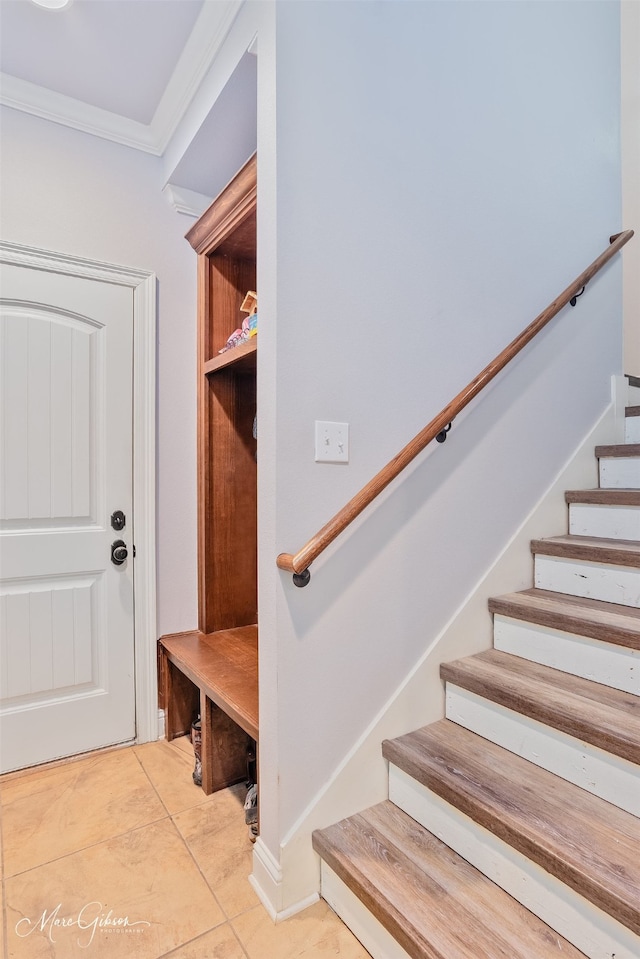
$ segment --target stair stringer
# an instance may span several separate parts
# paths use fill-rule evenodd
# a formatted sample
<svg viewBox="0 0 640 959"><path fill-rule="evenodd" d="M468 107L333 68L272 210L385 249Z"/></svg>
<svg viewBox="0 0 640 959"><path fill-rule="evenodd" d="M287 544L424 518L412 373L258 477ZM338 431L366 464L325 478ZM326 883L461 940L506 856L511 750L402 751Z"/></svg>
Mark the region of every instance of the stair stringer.
<svg viewBox="0 0 640 959"><path fill-rule="evenodd" d="M273 919L282 920L307 907L320 888L320 861L311 844L311 833L388 798L388 769L380 751L380 743L442 718L445 710L444 692L439 674L440 664L493 648L492 618L488 611L488 599L509 590L525 589L532 584L531 539L554 535L567 524L566 490L597 487L598 470L593 447L610 443L620 432L620 411L624 409L624 400L616 401L616 395L626 395L626 380L615 375L612 379L612 401L570 457L491 566L430 644L419 661L347 753L329 781L315 797L281 842L278 869L257 841L255 846L252 885Z"/></svg>

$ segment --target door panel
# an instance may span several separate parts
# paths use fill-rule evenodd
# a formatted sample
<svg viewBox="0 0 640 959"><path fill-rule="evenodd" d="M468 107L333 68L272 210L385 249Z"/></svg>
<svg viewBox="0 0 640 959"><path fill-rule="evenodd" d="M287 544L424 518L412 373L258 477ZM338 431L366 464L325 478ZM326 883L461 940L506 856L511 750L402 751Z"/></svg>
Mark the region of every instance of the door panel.
<svg viewBox="0 0 640 959"><path fill-rule="evenodd" d="M111 284L24 267L2 265L0 277L0 601L0 767L4 771L132 739L135 733L132 543L132 374L133 310L131 291ZM110 542L122 537L131 551L124 565L116 567L110 561ZM116 534L110 527L109 516L117 508L128 516L124 532Z"/></svg>
<svg viewBox="0 0 640 959"><path fill-rule="evenodd" d="M95 521L96 453L104 452L102 443L92 449L92 433L104 414L96 373L103 361L103 330L66 316L53 314L44 309L23 309L14 305L5 307L2 315L4 368L0 430L4 433L4 481L0 498L0 520L23 529L42 526L42 520L54 521L53 526L65 525L70 520Z"/></svg>

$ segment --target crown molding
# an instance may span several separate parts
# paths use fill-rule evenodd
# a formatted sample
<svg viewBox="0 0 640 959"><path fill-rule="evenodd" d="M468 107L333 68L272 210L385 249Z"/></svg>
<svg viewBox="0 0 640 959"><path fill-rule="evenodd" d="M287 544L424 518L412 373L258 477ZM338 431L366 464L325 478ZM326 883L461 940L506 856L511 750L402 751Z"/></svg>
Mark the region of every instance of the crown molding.
<svg viewBox="0 0 640 959"><path fill-rule="evenodd" d="M11 108L99 137L160 156L160 152L153 140L150 126L121 116L7 74L0 74L0 103Z"/></svg>
<svg viewBox="0 0 640 959"><path fill-rule="evenodd" d="M192 190L167 183L162 191L168 201L177 212L198 219L213 202L213 198Z"/></svg>
<svg viewBox="0 0 640 959"><path fill-rule="evenodd" d="M187 41L150 125L159 151L159 156L163 154L180 121L212 65L230 30L245 0L205 0L202 10Z"/></svg>
<svg viewBox="0 0 640 959"><path fill-rule="evenodd" d="M245 0L206 0L175 68L150 124L144 124L7 74L0 73L0 103L20 111L157 156L162 156L181 119L211 66Z"/></svg>

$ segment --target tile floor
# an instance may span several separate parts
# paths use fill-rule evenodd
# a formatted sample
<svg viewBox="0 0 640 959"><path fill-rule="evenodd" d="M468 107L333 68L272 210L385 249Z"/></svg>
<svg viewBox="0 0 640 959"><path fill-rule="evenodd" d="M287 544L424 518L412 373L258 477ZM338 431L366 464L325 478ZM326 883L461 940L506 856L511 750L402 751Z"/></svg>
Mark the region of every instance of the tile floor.
<svg viewBox="0 0 640 959"><path fill-rule="evenodd" d="M3 909L0 930L0 956L9 959L74 959L78 957L153 959L284 959L340 957L344 959L369 959L366 951L322 900L278 926L273 924L248 882L253 852L243 815L244 788L238 786L206 797L191 781L194 755L186 738L173 743L159 742L98 753L67 763L0 778L0 859ZM114 924L127 917L129 925Z"/></svg>

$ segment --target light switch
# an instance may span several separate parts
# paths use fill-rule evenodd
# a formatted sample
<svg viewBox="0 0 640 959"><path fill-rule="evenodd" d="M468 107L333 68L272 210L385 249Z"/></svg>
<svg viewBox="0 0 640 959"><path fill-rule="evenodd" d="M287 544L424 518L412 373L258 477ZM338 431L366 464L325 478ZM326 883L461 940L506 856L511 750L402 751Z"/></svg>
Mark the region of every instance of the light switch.
<svg viewBox="0 0 640 959"><path fill-rule="evenodd" d="M349 424L321 421L315 421L315 461L330 463L349 463Z"/></svg>

